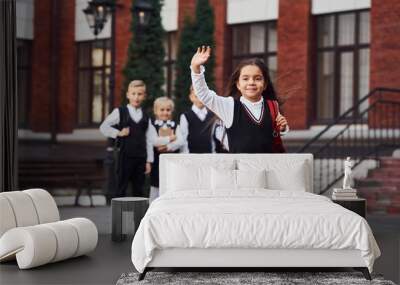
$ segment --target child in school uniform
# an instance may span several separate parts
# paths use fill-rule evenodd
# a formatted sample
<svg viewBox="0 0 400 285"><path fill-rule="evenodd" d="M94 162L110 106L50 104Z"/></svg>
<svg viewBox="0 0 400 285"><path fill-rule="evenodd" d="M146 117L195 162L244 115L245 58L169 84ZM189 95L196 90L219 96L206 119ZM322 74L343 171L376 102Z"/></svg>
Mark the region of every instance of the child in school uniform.
<svg viewBox="0 0 400 285"><path fill-rule="evenodd" d="M179 153L184 144L180 129L177 123L171 119L172 117L174 109L174 101L167 97L159 97L154 102L154 111L155 119L151 120L156 132L156 136L153 140L154 150L154 162L151 171L150 203L159 196L159 156L163 153Z"/></svg>
<svg viewBox="0 0 400 285"><path fill-rule="evenodd" d="M204 76L204 65L210 56L211 48L203 46L198 49L191 62L192 78L192 83L196 94L201 101L222 120L226 130L229 143L229 152L234 153L264 153L285 152L281 139L281 135L289 130L286 118L280 114L279 107L274 89L268 73L268 69L260 59L251 59L242 61L238 66L232 75L230 80L227 85L228 91L227 97L218 96L214 91L208 89Z"/></svg>
<svg viewBox="0 0 400 285"><path fill-rule="evenodd" d="M146 196L144 190L145 174L150 173L151 167L153 160L153 148L150 127L150 119L142 109L141 106L146 97L146 86L144 82L140 80L135 80L130 83L126 94L129 104L115 109L108 115L100 126L100 130L104 136L120 140L120 150L117 168L117 175L118 181L117 190L115 194L116 197L122 197L126 196L126 190L130 181L132 182L134 196Z"/></svg>
<svg viewBox="0 0 400 285"><path fill-rule="evenodd" d="M182 114L180 118L180 127L183 139L185 143L184 152L195 153L210 153L215 152L215 144L213 140L213 133L215 117L213 113L207 110L203 103L199 100L195 94L192 86L191 85L189 94L189 98L192 103L191 109Z"/></svg>

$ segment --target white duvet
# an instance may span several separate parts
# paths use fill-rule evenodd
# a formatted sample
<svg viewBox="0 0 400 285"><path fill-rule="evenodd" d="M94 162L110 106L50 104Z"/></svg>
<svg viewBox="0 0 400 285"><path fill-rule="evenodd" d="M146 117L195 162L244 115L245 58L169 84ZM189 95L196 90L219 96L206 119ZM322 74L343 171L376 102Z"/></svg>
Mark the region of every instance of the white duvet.
<svg viewBox="0 0 400 285"><path fill-rule="evenodd" d="M208 195L204 192L200 194L196 191L175 192L167 193L153 202L141 222L132 244L132 261L136 269L141 273L151 260L155 249L174 248L258 248L345 249L359 249L371 273L374 261L380 255L380 251L369 226L364 218L332 202L327 197L304 192L249 189L231 192Z"/></svg>

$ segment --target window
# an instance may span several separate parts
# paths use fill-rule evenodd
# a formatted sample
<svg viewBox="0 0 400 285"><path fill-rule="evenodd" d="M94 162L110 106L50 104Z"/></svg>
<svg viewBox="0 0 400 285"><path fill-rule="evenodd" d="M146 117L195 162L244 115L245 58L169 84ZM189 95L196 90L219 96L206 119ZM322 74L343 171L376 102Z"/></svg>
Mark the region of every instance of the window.
<svg viewBox="0 0 400 285"><path fill-rule="evenodd" d="M316 120L320 122L328 122L340 116L350 108L356 104L358 100L367 94L369 90L369 50L370 34L369 11L356 11L317 16L317 51L316 92L315 96L316 100ZM350 117L358 115L359 109L348 116ZM360 108L360 110L365 110L365 105ZM368 104L367 100L364 104Z"/></svg>
<svg viewBox="0 0 400 285"><path fill-rule="evenodd" d="M100 40L77 43L78 47L78 104L77 108L78 118L77 118L79 126L95 126L102 122L109 111L109 83L111 60L111 52L110 48L111 44L110 39Z"/></svg>
<svg viewBox="0 0 400 285"><path fill-rule="evenodd" d="M164 63L164 77L165 81L163 88L165 92L168 97L172 97L174 90L174 85L176 77L175 70L175 65L177 53L178 46L177 37L177 32L167 32L164 41L165 56Z"/></svg>
<svg viewBox="0 0 400 285"><path fill-rule="evenodd" d="M263 60L269 69L271 79L275 84L277 67L277 32L276 21L268 21L268 22L234 25L232 27L232 68L234 69L241 60L255 57Z"/></svg>
<svg viewBox="0 0 400 285"><path fill-rule="evenodd" d="M32 74L31 70L32 66L31 56L32 52L32 42L29 40L17 40L17 78L18 86L17 90L18 98L18 117L19 127L25 128L29 126L30 103L31 91L31 78Z"/></svg>

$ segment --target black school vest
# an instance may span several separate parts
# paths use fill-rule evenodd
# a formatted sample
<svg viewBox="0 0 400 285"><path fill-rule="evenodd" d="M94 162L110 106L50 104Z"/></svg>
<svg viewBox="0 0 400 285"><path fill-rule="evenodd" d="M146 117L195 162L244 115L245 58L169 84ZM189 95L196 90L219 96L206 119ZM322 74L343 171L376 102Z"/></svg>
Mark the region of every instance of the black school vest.
<svg viewBox="0 0 400 285"><path fill-rule="evenodd" d="M129 157L140 158L147 158L146 143L146 133L149 123L149 119L147 115L142 111L143 114L141 120L137 123L130 117L128 108L125 106L119 108L120 118L120 123L118 128L121 130L122 128L129 127L129 135L125 137L119 137L121 148L121 154Z"/></svg>
<svg viewBox="0 0 400 285"><path fill-rule="evenodd" d="M261 116L259 123L246 106L239 101L241 100L234 99L234 112L233 123L231 127L227 128L227 132L229 144L229 152L234 153L272 153L273 131L272 122L270 113L266 99L264 103Z"/></svg>
<svg viewBox="0 0 400 285"><path fill-rule="evenodd" d="M211 121L214 117L211 112L207 112L207 114L204 121L201 121L198 117L193 111L194 110L190 110L184 113L184 114L188 122L188 129L189 133L187 138L189 151L191 153L211 153L212 149L212 144L211 140L212 134L212 125Z"/></svg>
<svg viewBox="0 0 400 285"><path fill-rule="evenodd" d="M152 166L150 175L151 181L151 186L155 187L159 187L159 157L161 153L158 151L156 147L154 147L154 161ZM162 126L156 125L155 124L153 119L152 122L152 123L156 130L158 135L159 130L161 127ZM177 124L174 121L174 125L169 127L174 131L175 135L176 133ZM173 153L179 153L179 150L178 150Z"/></svg>

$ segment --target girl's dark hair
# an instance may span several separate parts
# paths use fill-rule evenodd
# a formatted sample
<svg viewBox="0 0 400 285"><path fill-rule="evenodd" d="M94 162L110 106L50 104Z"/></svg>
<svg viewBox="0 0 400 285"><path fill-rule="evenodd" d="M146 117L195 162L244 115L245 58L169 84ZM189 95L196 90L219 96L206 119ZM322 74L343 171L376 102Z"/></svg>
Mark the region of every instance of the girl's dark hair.
<svg viewBox="0 0 400 285"><path fill-rule="evenodd" d="M225 96L231 96L238 99L241 95L239 91L236 86L236 84L239 79L242 68L249 65L254 65L258 67L261 71L265 80L266 88L261 95L266 99L273 100L278 100L276 93L271 80L269 74L268 68L262 60L258 58L252 58L246 59L241 61L236 67L228 83L227 90Z"/></svg>

